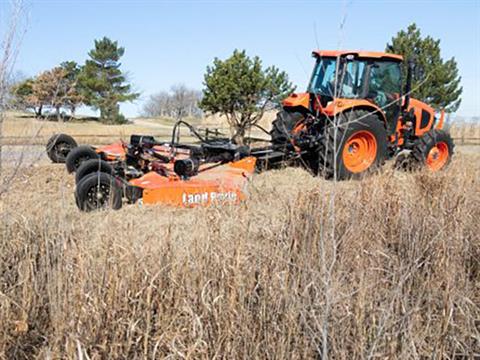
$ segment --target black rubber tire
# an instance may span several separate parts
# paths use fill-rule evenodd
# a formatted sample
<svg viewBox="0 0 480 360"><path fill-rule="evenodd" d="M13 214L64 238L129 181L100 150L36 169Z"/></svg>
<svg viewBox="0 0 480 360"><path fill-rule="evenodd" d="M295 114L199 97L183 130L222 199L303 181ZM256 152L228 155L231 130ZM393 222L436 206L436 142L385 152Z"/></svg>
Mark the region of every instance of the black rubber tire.
<svg viewBox="0 0 480 360"><path fill-rule="evenodd" d="M122 190L121 183L111 175L100 172L96 173L92 173L84 177L77 185L75 193L76 203L80 210L87 212L97 210L110 208L116 210L122 208Z"/></svg>
<svg viewBox="0 0 480 360"><path fill-rule="evenodd" d="M383 165L387 156L388 142L386 130L384 122L376 114L363 110L354 110L338 115L338 125L336 133L333 125L326 125L317 160L315 165L312 169L314 172L327 178L335 178L336 180L357 179L377 169ZM364 171L355 173L348 170L343 162L342 154L344 147L350 137L357 132L366 130L374 136L377 145L375 158L371 165Z"/></svg>
<svg viewBox="0 0 480 360"><path fill-rule="evenodd" d="M448 150L449 155L447 161L443 167L438 170L443 170L448 166L451 161L454 151L455 146L452 138L448 132L444 130L431 129L418 139L412 150L411 154L412 158L416 161L420 168L426 166L427 157L432 148L438 144L442 142L447 144Z"/></svg>
<svg viewBox="0 0 480 360"><path fill-rule="evenodd" d="M278 111L276 119L272 123L272 128L270 132L272 143L274 145L285 145L289 143L291 138L293 129L298 122L304 118L304 115L300 112L291 111L283 110L279 112Z"/></svg>
<svg viewBox="0 0 480 360"><path fill-rule="evenodd" d="M114 175L114 169L110 164L103 160L98 158L96 159L90 159L83 162L81 164L76 171L75 176L75 183L77 184L86 176L92 173L101 172L106 173L110 175Z"/></svg>
<svg viewBox="0 0 480 360"><path fill-rule="evenodd" d="M66 164L66 168L69 173L75 172L81 164L83 162L90 159L97 159L100 157L91 147L86 145L82 145L75 148L71 150L67 156L65 163Z"/></svg>
<svg viewBox="0 0 480 360"><path fill-rule="evenodd" d="M60 133L61 134L55 134L51 136L47 143L46 147L46 151L48 156L53 163L65 163L68 153L74 148L78 146L75 140L69 135Z"/></svg>

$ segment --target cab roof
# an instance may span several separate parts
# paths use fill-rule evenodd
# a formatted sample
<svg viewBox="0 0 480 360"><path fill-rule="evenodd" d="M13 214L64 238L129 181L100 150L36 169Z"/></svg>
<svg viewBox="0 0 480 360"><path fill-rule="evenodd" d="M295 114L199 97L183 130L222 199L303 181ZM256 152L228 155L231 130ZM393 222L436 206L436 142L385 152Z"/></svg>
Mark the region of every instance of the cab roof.
<svg viewBox="0 0 480 360"><path fill-rule="evenodd" d="M312 54L317 57L336 57L350 54L358 56L360 58L385 58L397 61L403 61L403 57L400 55L393 54L381 52L375 52L359 50L315 50Z"/></svg>

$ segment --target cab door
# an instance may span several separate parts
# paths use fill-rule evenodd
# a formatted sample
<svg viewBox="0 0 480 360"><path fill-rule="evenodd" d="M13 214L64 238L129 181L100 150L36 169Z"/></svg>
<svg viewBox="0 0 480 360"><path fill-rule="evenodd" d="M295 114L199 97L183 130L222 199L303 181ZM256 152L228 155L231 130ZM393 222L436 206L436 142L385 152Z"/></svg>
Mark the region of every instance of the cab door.
<svg viewBox="0 0 480 360"><path fill-rule="evenodd" d="M400 62L380 60L371 61L370 68L368 86L366 97L383 110L387 123L387 132L390 136L395 132L398 119L401 110L402 88Z"/></svg>

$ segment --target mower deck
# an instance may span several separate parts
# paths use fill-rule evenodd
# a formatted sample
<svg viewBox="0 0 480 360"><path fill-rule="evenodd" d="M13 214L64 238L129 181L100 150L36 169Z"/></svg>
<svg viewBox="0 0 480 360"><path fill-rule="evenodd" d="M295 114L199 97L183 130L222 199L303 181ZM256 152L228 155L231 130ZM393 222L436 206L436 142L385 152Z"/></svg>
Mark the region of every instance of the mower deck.
<svg viewBox="0 0 480 360"><path fill-rule="evenodd" d="M139 178L130 181L130 185L143 189L142 204L164 204L184 207L207 206L215 204L238 203L246 198L246 189L248 180L254 172L256 159L252 157L248 157L243 159L211 168L207 166L199 169L199 174L187 179L181 179L177 176L171 176L167 177L159 175L157 172L150 172Z"/></svg>
<svg viewBox="0 0 480 360"><path fill-rule="evenodd" d="M161 204L182 207L208 206L219 204L237 204L246 199L248 180L254 173L258 162L268 162L272 151L270 147L253 149L248 147L234 144L229 138L204 138L188 123L179 120L174 126L171 142L156 141L152 136L132 135L129 144L122 141L100 147L82 146L74 147L67 155L65 162L68 171L75 174L76 187L75 194L77 207L86 212L102 208L120 209L125 199L128 203ZM200 142L192 144L179 143L177 128L182 124L187 126ZM74 139L64 134L54 135L47 150L55 150L57 138L74 143Z"/></svg>

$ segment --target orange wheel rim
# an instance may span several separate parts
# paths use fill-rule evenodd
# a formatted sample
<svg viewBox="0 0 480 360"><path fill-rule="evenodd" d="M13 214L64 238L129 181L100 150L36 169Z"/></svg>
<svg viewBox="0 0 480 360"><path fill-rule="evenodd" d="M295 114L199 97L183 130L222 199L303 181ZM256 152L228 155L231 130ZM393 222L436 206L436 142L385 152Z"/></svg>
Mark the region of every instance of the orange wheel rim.
<svg viewBox="0 0 480 360"><path fill-rule="evenodd" d="M359 173L368 169L375 161L377 153L377 142L375 137L370 131L360 131L353 134L345 143L342 154L343 163L347 170L353 173Z"/></svg>
<svg viewBox="0 0 480 360"><path fill-rule="evenodd" d="M437 171L443 168L446 164L448 160L449 156L449 152L448 145L444 142L439 142L430 150L427 156L426 163L428 168L433 171Z"/></svg>

